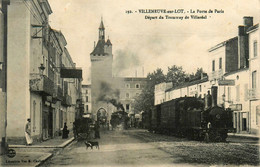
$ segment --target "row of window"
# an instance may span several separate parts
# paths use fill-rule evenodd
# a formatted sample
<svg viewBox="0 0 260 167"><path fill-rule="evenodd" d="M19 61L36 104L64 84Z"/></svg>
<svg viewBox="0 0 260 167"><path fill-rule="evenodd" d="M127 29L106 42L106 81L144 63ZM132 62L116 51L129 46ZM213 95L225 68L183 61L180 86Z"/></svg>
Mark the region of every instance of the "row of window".
<svg viewBox="0 0 260 167"><path fill-rule="evenodd" d="M257 50L257 41L254 41L253 48L253 53L254 57L257 57L257 53L258 55ZM215 64L215 60L213 60L212 63L212 71L215 71L216 69ZM222 69L222 59L220 56L219 61L219 69Z"/></svg>
<svg viewBox="0 0 260 167"><path fill-rule="evenodd" d="M105 54L95 54L92 56L97 56L95 55L101 56L105 56Z"/></svg>
<svg viewBox="0 0 260 167"><path fill-rule="evenodd" d="M215 68L215 60L213 60L212 63L212 71L213 71L217 70ZM219 69L222 69L222 58L219 58Z"/></svg>
<svg viewBox="0 0 260 167"><path fill-rule="evenodd" d="M253 56L256 57L257 57L258 54L257 49L257 45L258 45L257 41L254 41L253 46ZM215 60L213 60L212 63L212 71L215 71L216 69L215 64ZM219 58L219 69L222 69L222 58Z"/></svg>
<svg viewBox="0 0 260 167"><path fill-rule="evenodd" d="M135 84L135 88L139 89L140 88L140 84ZM125 84L126 89L127 88L130 88L130 84Z"/></svg>
<svg viewBox="0 0 260 167"><path fill-rule="evenodd" d="M125 97L128 98L130 98L130 94L128 93L126 93ZM136 93L135 96L139 96L139 93Z"/></svg>

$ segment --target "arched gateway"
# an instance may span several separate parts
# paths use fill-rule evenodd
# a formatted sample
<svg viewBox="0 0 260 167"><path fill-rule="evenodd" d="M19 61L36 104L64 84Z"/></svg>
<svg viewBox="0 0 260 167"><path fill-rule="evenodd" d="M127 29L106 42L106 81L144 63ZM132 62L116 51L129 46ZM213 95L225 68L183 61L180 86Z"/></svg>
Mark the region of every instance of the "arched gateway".
<svg viewBox="0 0 260 167"><path fill-rule="evenodd" d="M108 114L106 110L107 109L101 108L99 108L97 112L97 119L98 123L104 127L106 125L107 125L108 118Z"/></svg>

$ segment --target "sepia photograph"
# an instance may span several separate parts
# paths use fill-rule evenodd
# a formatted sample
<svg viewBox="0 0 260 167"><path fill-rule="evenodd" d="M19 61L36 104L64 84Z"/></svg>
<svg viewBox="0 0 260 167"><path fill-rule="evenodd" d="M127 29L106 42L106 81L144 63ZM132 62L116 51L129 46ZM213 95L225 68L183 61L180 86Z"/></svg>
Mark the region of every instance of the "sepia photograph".
<svg viewBox="0 0 260 167"><path fill-rule="evenodd" d="M55 167L60 166L115 167L148 167L195 166L199 167L238 166L260 166L259 148L260 114L260 0L220 0L216 1L206 0L126 0L122 1L116 0L0 0L0 162L1 166Z"/></svg>

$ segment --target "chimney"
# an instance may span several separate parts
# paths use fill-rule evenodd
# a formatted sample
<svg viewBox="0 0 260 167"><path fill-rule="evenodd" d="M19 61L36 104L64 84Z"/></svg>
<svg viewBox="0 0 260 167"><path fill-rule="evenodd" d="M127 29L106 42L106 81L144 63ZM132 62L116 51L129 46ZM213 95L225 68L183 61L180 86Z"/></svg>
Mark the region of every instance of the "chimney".
<svg viewBox="0 0 260 167"><path fill-rule="evenodd" d="M244 25L240 25L239 27L238 25L238 35L240 36L244 36L246 34L245 31L245 26Z"/></svg>
<svg viewBox="0 0 260 167"><path fill-rule="evenodd" d="M244 19L244 25L238 27L238 57L239 55L238 61L239 59L238 69L241 69L249 67L249 60L248 62L249 56L249 47L248 34L246 32L249 27L253 26L253 17L246 16L242 18Z"/></svg>
<svg viewBox="0 0 260 167"><path fill-rule="evenodd" d="M247 16L245 16L244 18L243 16L245 29L246 31L249 27L253 26L253 17Z"/></svg>
<svg viewBox="0 0 260 167"><path fill-rule="evenodd" d="M212 101L212 107L216 107L217 105L217 100L218 96L217 98L218 92L218 87L217 86L213 86L211 87Z"/></svg>

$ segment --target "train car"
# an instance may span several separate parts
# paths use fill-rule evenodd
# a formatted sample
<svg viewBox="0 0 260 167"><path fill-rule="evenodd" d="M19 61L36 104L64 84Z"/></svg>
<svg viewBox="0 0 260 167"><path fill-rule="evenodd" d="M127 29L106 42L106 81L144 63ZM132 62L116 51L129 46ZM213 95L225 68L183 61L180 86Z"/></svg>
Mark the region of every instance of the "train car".
<svg viewBox="0 0 260 167"><path fill-rule="evenodd" d="M161 105L159 105L161 104L157 105L151 108L151 116L150 125L148 130L152 132L156 132L155 133L159 132L159 129L161 121Z"/></svg>
<svg viewBox="0 0 260 167"><path fill-rule="evenodd" d="M177 134L181 136L191 137L193 134L194 131L196 133L201 130L202 126L201 114L203 110L204 104L204 102L200 99L193 97L185 97L179 99L178 104L179 115L178 130Z"/></svg>
<svg viewBox="0 0 260 167"><path fill-rule="evenodd" d="M225 109L222 107L217 106L217 87L213 87L212 90L213 94L212 98L212 102L213 102L211 106L205 106L205 103L202 99L194 97L183 97L172 100L161 104L156 106L152 112L151 125L151 129L156 132L160 133L173 134L179 136L184 136L193 139L197 140L218 141L226 141L228 131L233 129L232 111L228 109Z"/></svg>
<svg viewBox="0 0 260 167"><path fill-rule="evenodd" d="M178 130L179 121L180 113L178 107L178 103L180 99L176 99L169 101L162 104L161 105L161 111L160 124L158 129L160 133L169 134L176 134L176 133Z"/></svg>

